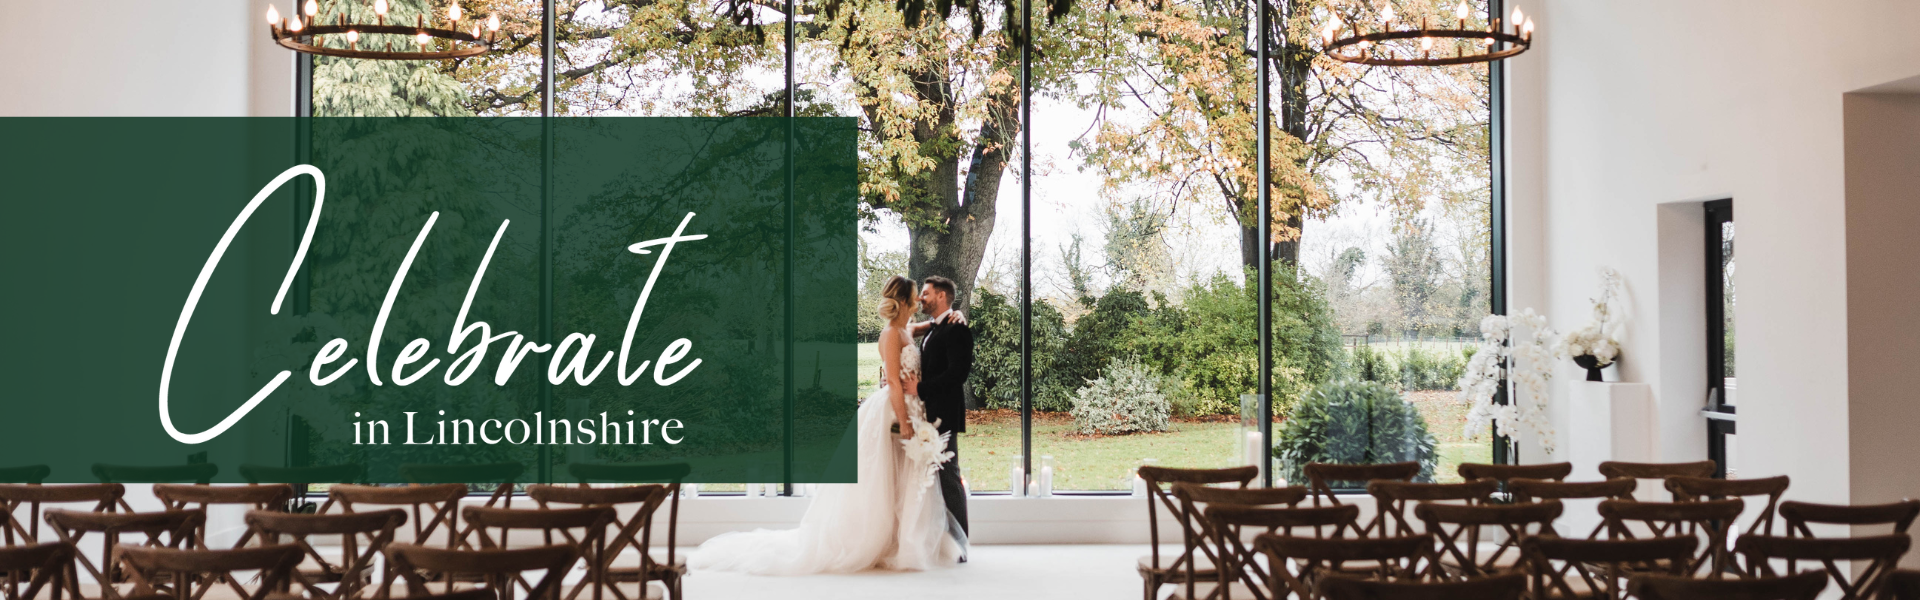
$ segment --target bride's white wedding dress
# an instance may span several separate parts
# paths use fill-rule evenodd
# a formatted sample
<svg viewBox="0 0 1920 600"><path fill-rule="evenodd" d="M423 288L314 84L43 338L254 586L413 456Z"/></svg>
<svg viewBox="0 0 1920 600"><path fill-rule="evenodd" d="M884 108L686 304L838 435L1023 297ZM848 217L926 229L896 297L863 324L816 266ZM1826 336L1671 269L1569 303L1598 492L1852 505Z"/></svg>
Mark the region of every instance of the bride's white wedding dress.
<svg viewBox="0 0 1920 600"><path fill-rule="evenodd" d="M926 464L910 460L899 436L891 430L896 422L887 389L884 385L862 402L857 412L857 484L822 484L797 529L725 533L702 544L689 558L690 569L734 571L766 575L795 575L854 572L875 568L891 570L919 570L954 564L963 555L965 539L947 512L937 481ZM921 352L908 337L899 361L904 371L918 371ZM933 428L925 419L924 406L918 396L904 398L915 428Z"/></svg>

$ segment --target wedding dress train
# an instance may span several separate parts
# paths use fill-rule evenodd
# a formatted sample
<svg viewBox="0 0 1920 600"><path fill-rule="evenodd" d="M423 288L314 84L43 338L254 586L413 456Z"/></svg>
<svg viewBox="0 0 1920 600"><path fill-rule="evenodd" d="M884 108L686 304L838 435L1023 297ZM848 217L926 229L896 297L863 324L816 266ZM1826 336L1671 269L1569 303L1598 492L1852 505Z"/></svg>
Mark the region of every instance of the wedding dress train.
<svg viewBox="0 0 1920 600"><path fill-rule="evenodd" d="M891 431L896 420L884 386L864 400L857 412L857 484L822 484L797 529L725 533L706 541L689 557L689 567L695 570L724 570L766 575L795 575L854 572L875 568L894 570L919 570L955 564L964 551L965 538L945 507L937 482L926 466L908 459L899 436ZM932 427L924 421L924 406L916 396L905 398L914 427ZM903 347L901 363L906 370L918 370L919 350L909 342Z"/></svg>

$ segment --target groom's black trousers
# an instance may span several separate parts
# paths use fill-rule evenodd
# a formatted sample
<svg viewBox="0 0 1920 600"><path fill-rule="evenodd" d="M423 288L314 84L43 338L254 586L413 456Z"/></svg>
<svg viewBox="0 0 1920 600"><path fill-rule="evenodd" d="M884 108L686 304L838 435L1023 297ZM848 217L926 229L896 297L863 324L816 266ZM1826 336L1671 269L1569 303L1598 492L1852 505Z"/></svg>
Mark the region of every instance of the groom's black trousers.
<svg viewBox="0 0 1920 600"><path fill-rule="evenodd" d="M945 505L954 518L959 524L963 533L968 532L967 491L962 482L959 462L958 441L959 434L954 433L950 435L946 450L953 453L953 458L942 464L938 476Z"/></svg>

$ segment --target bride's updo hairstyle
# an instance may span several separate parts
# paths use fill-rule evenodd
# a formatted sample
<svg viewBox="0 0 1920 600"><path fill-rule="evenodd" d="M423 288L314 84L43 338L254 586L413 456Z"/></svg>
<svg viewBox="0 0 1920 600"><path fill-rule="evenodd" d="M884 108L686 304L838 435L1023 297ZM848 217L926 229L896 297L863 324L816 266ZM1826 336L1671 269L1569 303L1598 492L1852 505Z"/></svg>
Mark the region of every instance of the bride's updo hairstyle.
<svg viewBox="0 0 1920 600"><path fill-rule="evenodd" d="M910 314L914 306L914 285L911 279L898 275L893 275L883 284L882 298L878 306L879 315L887 322L891 322L903 314Z"/></svg>

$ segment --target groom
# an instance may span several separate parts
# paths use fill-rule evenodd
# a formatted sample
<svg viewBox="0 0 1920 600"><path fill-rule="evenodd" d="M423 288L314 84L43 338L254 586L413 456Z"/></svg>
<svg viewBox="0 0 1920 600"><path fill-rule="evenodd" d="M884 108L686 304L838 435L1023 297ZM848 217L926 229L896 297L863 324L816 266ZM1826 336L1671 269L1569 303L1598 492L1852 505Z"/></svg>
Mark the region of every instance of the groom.
<svg viewBox="0 0 1920 600"><path fill-rule="evenodd" d="M965 534L968 527L966 490L961 481L957 442L960 433L965 431L965 404L962 389L970 373L973 360L973 335L964 318L952 311L955 286L952 280L939 276L929 276L924 281L920 296L921 307L930 318L928 332L922 341L922 378L918 386L918 394L925 406L928 420L939 419L938 431L951 435L947 447L954 457L942 465L938 477L946 506Z"/></svg>

